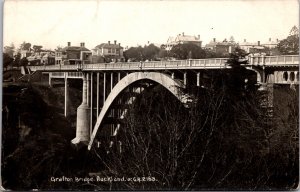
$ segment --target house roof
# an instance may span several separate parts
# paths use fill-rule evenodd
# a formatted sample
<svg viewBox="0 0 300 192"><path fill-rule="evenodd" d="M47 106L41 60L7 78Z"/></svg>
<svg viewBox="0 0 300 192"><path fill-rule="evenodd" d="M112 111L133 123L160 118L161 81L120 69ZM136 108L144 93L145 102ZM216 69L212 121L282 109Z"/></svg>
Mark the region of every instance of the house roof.
<svg viewBox="0 0 300 192"><path fill-rule="evenodd" d="M206 47L210 47L219 46L217 45L221 46L225 46L236 45L236 43L230 42L224 42L210 41L209 43L204 46Z"/></svg>
<svg viewBox="0 0 300 192"><path fill-rule="evenodd" d="M90 50L84 47L74 46L66 46L68 47L64 47L64 48L60 50L63 51L90 51Z"/></svg>
<svg viewBox="0 0 300 192"><path fill-rule="evenodd" d="M240 42L239 45L242 46L256 46L257 44L257 42L253 43L242 41L244 42Z"/></svg>
<svg viewBox="0 0 300 192"><path fill-rule="evenodd" d="M174 40L177 41L186 41L184 42L191 41L195 41L200 42L200 39L196 38L198 37L187 35L177 35L176 39Z"/></svg>
<svg viewBox="0 0 300 192"><path fill-rule="evenodd" d="M105 43L101 43L101 44L96 46L95 49L100 48L98 49L103 48L113 48L117 49L118 48L122 49L123 47L118 44L111 44Z"/></svg>
<svg viewBox="0 0 300 192"><path fill-rule="evenodd" d="M264 45L277 45L279 42L280 41L276 42L278 41L267 41L261 44Z"/></svg>

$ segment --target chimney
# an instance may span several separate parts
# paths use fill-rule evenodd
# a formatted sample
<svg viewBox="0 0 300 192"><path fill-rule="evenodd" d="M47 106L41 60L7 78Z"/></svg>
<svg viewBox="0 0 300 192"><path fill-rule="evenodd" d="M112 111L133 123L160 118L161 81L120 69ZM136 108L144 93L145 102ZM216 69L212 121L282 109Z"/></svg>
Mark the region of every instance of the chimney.
<svg viewBox="0 0 300 192"><path fill-rule="evenodd" d="M213 38L213 42L216 42L216 38Z"/></svg>
<svg viewBox="0 0 300 192"><path fill-rule="evenodd" d="M120 48L120 43L118 43L118 44Z"/></svg>
<svg viewBox="0 0 300 192"><path fill-rule="evenodd" d="M269 38L269 42L271 42L271 38Z"/></svg>
<svg viewBox="0 0 300 192"><path fill-rule="evenodd" d="M198 40L200 40L200 35L198 35Z"/></svg>
<svg viewBox="0 0 300 192"><path fill-rule="evenodd" d="M260 41L257 42L258 46L260 46Z"/></svg>
<svg viewBox="0 0 300 192"><path fill-rule="evenodd" d="M184 32L182 32L182 36L184 36Z"/></svg>
<svg viewBox="0 0 300 192"><path fill-rule="evenodd" d="M68 47L71 46L71 42L69 42L67 43Z"/></svg>
<svg viewBox="0 0 300 192"><path fill-rule="evenodd" d="M110 45L110 41L108 41L109 46Z"/></svg>
<svg viewBox="0 0 300 192"><path fill-rule="evenodd" d="M116 46L116 42L118 41L114 40L114 43Z"/></svg>
<svg viewBox="0 0 300 192"><path fill-rule="evenodd" d="M278 38L277 37L276 42L279 42Z"/></svg>
<svg viewBox="0 0 300 192"><path fill-rule="evenodd" d="M81 44L80 42L80 47L85 47L85 43L83 41Z"/></svg>
<svg viewBox="0 0 300 192"><path fill-rule="evenodd" d="M246 42L246 39L244 39L244 42Z"/></svg>

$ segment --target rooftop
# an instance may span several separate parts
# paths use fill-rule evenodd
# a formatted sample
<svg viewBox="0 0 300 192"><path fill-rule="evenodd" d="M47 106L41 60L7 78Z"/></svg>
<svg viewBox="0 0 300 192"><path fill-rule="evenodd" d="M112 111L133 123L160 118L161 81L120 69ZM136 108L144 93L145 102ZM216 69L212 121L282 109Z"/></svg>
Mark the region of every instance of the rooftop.
<svg viewBox="0 0 300 192"><path fill-rule="evenodd" d="M122 47L118 44L113 44L105 43L101 43L101 44L96 46L95 48L122 48L120 49L124 48Z"/></svg>
<svg viewBox="0 0 300 192"><path fill-rule="evenodd" d="M90 50L84 47L76 46L69 46L65 47L59 51L90 51Z"/></svg>

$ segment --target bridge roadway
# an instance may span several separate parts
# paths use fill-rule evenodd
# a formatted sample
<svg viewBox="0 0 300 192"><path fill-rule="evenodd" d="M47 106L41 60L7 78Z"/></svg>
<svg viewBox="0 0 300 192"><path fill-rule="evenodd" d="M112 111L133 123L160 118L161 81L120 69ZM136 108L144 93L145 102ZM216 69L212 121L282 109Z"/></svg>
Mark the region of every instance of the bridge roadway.
<svg viewBox="0 0 300 192"><path fill-rule="evenodd" d="M148 70L165 70L203 69L217 69L226 68L229 66L225 63L229 58L213 58L209 59L195 59L185 60L163 61L135 62L104 63L91 64L77 65L55 65L33 66L28 66L31 71L43 71L54 72L58 71L63 72L69 72L81 70L84 71L117 71L121 70L124 71L141 70L139 69ZM299 55L284 55L282 56L261 56L249 57L249 66L274 67L290 67L299 65Z"/></svg>
<svg viewBox="0 0 300 192"><path fill-rule="evenodd" d="M110 131L110 136L115 136L120 127L120 123L116 123L126 115L126 109L114 109L114 106L124 105L125 106L133 103L136 94L130 94L133 95L121 104L120 95L133 91L139 95L143 90L140 88L145 85L149 87L154 83L158 83L167 89L173 94L186 106L191 98L189 94L184 92L186 86L189 81L187 81L187 71L193 71L190 75L194 76L196 73L196 86L201 86L203 73L208 70L217 70L230 68L226 62L228 58L213 58L211 59L194 59L186 60L164 61L136 62L87 64L79 65L56 65L34 66L27 66L31 72L39 72L49 73L49 83L51 87L51 78L61 78L65 79L65 116L67 116L68 106L68 79L82 79L83 83L83 91L82 103L77 110L76 137L72 141L73 144L83 143L88 145L89 150L96 141L98 148L100 143L97 139L97 134ZM298 70L299 64L299 55L283 55L281 56L252 56L248 57L248 64L244 64L246 68L255 72L257 76L257 83L262 85L269 84L299 84L299 74ZM108 125L104 124L107 117L116 119L115 123ZM97 97L93 98L93 91L96 91ZM107 81L107 74L110 74L110 80ZM103 79L100 84L100 74ZM180 71L180 75L173 74ZM101 94L104 99L99 100ZM97 82L95 87L93 80Z"/></svg>

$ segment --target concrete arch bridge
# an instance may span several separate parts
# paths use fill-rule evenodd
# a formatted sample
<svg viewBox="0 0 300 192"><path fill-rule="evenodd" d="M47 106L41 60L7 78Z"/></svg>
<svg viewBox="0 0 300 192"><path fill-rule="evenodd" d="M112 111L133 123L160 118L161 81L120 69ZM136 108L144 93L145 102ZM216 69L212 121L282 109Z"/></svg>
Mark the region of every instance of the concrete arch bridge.
<svg viewBox="0 0 300 192"><path fill-rule="evenodd" d="M83 83L82 90L82 102L77 111L76 136L72 141L73 144L83 143L87 145L89 150L93 146L99 146L99 142L95 142L97 135L101 134L111 136L115 136L120 128L120 121L125 117L129 105L133 104L136 97L146 89L158 84L162 86L169 91L187 108L194 98L192 94L187 91L189 87L194 86L196 87L205 86L214 72L225 69L230 67L226 64L227 58L217 58L215 59L196 59L172 61L144 62L120 63L106 63L75 65L29 66L28 69L32 72L38 71L49 76L49 84L51 87L52 79L64 79L65 83L65 115L68 116L68 83L69 79L82 79ZM292 55L285 56L264 56L248 57L248 63L244 66L255 75L256 83L263 85L263 87L268 87L275 84L299 84L299 74L298 70L299 64L299 60L298 56Z"/></svg>

